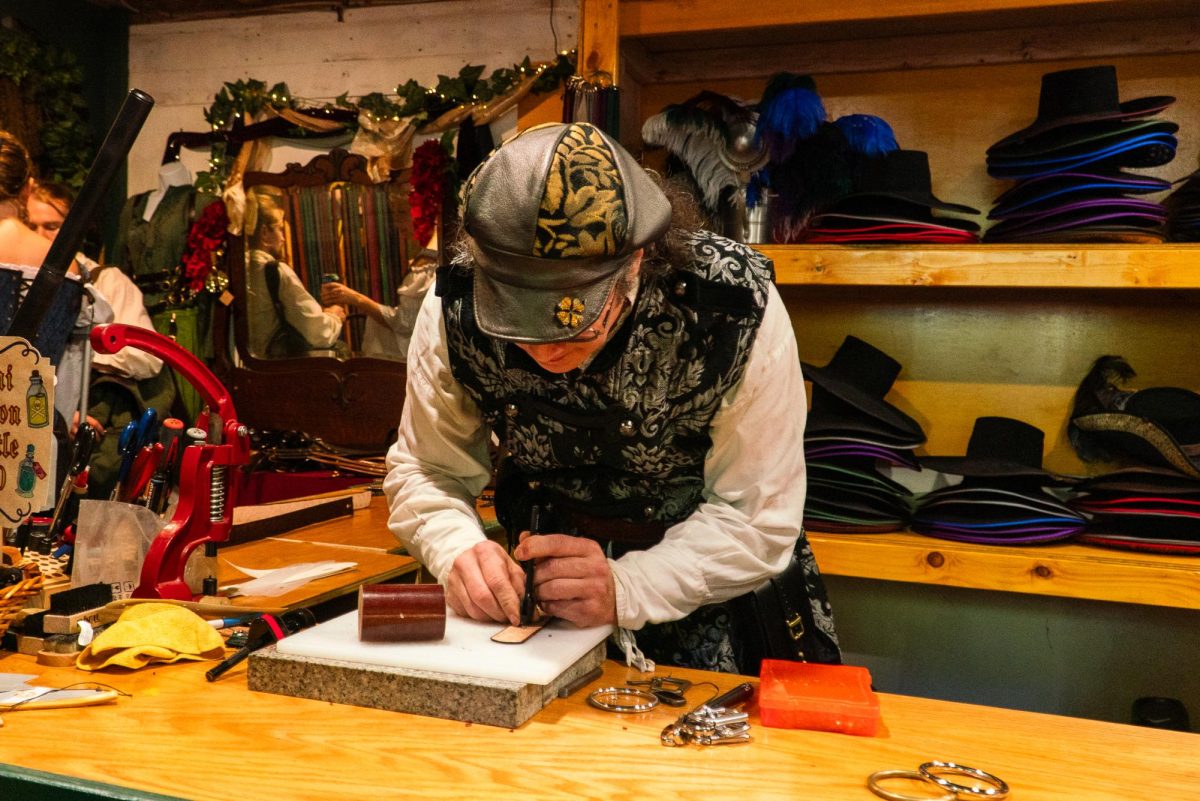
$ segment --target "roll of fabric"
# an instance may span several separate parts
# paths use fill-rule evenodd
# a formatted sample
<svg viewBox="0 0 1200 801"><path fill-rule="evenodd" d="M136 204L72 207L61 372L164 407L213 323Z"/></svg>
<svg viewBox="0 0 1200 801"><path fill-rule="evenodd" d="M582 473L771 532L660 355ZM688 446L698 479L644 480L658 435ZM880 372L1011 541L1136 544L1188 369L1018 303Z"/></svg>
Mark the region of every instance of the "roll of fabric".
<svg viewBox="0 0 1200 801"><path fill-rule="evenodd" d="M358 604L359 616L359 640L366 642L405 642L442 640L445 632L446 606L443 586L436 584L373 584L360 587Z"/></svg>

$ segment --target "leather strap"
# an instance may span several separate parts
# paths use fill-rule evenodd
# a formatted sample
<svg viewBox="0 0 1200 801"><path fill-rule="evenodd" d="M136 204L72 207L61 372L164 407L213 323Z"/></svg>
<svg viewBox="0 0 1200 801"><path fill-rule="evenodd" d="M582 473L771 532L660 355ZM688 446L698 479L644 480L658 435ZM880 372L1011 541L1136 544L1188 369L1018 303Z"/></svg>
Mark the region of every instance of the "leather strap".
<svg viewBox="0 0 1200 801"><path fill-rule="evenodd" d="M665 523L652 521L646 522L600 517L577 511L558 508L554 511L560 523L568 530L573 529L575 534L602 542L611 542L643 548L651 547L662 540L667 527Z"/></svg>

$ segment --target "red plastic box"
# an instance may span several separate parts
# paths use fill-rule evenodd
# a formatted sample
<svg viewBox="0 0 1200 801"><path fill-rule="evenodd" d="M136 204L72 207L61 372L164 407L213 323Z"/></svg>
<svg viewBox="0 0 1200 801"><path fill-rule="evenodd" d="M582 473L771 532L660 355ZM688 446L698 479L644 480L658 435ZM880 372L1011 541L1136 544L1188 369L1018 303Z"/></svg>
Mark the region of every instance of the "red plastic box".
<svg viewBox="0 0 1200 801"><path fill-rule="evenodd" d="M813 664L780 660L764 659L761 667L759 697L761 725L778 728L795 728L836 732L864 736L874 736L878 731L881 719L878 698L872 690L870 674L866 668L842 665Z"/></svg>

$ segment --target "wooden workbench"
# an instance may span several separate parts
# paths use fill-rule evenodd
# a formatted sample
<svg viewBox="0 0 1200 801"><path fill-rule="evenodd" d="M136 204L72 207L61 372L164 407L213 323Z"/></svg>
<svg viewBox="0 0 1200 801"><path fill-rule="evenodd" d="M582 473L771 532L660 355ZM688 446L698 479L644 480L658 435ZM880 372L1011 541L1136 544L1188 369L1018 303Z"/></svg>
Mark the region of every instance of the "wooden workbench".
<svg viewBox="0 0 1200 801"><path fill-rule="evenodd" d="M330 801L382 798L522 799L683 799L712 798L865 801L875 798L864 785L868 773L887 768L912 768L929 759L953 760L994 772L1011 784L1013 801L1095 801L1175 797L1200 783L1200 735L890 695L880 696L886 735L868 738L831 733L764 728L752 711L753 742L739 746L668 748L659 745L658 734L679 712L663 706L645 713L622 716L593 709L584 702L590 688L622 682L635 674L609 661L604 677L566 699L558 699L516 731L247 691L243 665L213 684L203 680L208 664L194 663L91 675L132 695L108 706L3 713L0 787L18 785L42 771L110 784L199 801L226 801L231 798ZM37 684L60 686L90 677L71 669L44 669L23 655L0 657L0 672L40 674ZM740 677L679 670L673 673L729 689ZM708 688L696 687L688 695L702 701Z"/></svg>
<svg viewBox="0 0 1200 801"><path fill-rule="evenodd" d="M392 581L419 572L420 566L412 557L396 553L400 545L387 528L387 506L383 497L376 497L364 508L347 517L341 517L296 529L280 535L222 548L219 552L218 579L221 586L246 580L248 576L234 568L273 569L301 563L327 561L356 562L352 570L315 580L278 597L238 596L232 599L233 605L248 608L313 606L356 591L360 585Z"/></svg>

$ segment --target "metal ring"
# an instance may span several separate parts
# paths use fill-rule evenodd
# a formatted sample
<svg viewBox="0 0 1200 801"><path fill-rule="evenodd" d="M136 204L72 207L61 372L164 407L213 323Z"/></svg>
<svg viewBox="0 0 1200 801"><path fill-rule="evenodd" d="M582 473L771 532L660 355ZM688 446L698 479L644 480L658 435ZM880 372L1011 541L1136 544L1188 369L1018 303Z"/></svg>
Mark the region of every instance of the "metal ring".
<svg viewBox="0 0 1200 801"><path fill-rule="evenodd" d="M889 801L956 801L957 795L952 791L947 791L939 796L931 796L927 795L917 796L909 795L885 789L879 785L881 781L892 779L904 779L918 781L926 785L934 784L931 780L920 772L909 770L883 770L873 773L868 777L867 786L874 794Z"/></svg>
<svg viewBox="0 0 1200 801"><path fill-rule="evenodd" d="M659 699L652 693L635 688L610 686L596 689L588 697L589 704L604 711L623 713L634 713L647 711L656 707L659 703Z"/></svg>
<svg viewBox="0 0 1200 801"><path fill-rule="evenodd" d="M956 794L976 798L986 798L998 801L1007 797L1009 793L1009 786L1000 778L983 770L954 763L934 760L923 764L919 767L919 772L927 779ZM991 787L969 786L956 783L934 773L934 771L978 779L991 785Z"/></svg>

